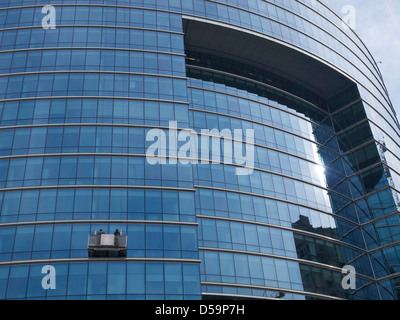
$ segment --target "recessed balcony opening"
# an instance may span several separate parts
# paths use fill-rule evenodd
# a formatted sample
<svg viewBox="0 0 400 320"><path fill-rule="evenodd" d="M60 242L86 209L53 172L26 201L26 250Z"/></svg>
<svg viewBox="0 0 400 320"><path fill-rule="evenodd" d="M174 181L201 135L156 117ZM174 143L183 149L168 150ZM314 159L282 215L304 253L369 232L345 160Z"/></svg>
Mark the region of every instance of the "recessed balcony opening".
<svg viewBox="0 0 400 320"><path fill-rule="evenodd" d="M185 16L183 22L183 28L185 35L185 50L219 57L225 59L247 64L265 71L284 81L290 83L292 87L296 87L308 91L310 95L314 95L323 101L327 101L339 94L347 88L355 86L353 82L337 70L292 45L284 44L277 40L244 29L239 30L235 27L218 22L203 21L198 18L194 19L189 16ZM327 108L324 103L316 103L322 110Z"/></svg>

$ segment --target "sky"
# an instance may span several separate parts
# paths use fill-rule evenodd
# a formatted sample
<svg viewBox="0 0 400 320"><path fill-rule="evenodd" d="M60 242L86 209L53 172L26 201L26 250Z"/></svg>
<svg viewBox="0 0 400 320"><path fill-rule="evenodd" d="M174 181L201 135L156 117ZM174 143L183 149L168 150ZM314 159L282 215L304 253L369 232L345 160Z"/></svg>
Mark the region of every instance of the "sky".
<svg viewBox="0 0 400 320"><path fill-rule="evenodd" d="M400 119L400 0L324 0L329 6L337 11L342 17L346 17L346 12L342 13L343 6L352 5L356 11L355 31L366 45L376 61L381 63L378 64L382 74L393 105L396 110L398 118Z"/></svg>

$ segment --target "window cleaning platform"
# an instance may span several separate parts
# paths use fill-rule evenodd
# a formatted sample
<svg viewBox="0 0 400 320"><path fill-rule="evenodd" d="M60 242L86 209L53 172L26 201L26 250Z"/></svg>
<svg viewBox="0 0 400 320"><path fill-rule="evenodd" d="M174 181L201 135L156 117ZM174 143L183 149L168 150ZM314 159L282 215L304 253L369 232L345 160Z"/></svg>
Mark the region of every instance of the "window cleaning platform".
<svg viewBox="0 0 400 320"><path fill-rule="evenodd" d="M108 234L97 234L95 235L89 235L88 240L88 257L127 257L127 236Z"/></svg>

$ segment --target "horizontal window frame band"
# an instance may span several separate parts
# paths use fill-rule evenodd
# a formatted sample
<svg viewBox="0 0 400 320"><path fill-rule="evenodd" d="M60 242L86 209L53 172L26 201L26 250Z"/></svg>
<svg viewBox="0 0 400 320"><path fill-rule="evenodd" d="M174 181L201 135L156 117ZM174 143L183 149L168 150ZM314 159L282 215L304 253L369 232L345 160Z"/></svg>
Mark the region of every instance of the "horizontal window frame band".
<svg viewBox="0 0 400 320"><path fill-rule="evenodd" d="M167 258L145 258L127 257L125 258L66 258L52 259L54 258L46 259L25 260L5 261L0 261L0 267L8 266L31 265L46 264L44 265L52 264L69 263L67 264L80 263L85 263L108 262L149 262L172 263L183 263L200 264L202 260L196 259Z"/></svg>
<svg viewBox="0 0 400 320"><path fill-rule="evenodd" d="M264 169L252 168L256 171L258 171L268 173L272 175L276 175L285 178L297 181L323 190L329 193L331 193L348 201L348 203L352 203L353 201L354 200L336 191L329 189L325 187L322 187L307 181L275 172L263 170ZM209 186L209 187L226 190L232 190L229 192L236 191L241 191L239 190L229 189ZM196 185L195 188L202 187L206 187L201 185ZM253 195L257 195L262 196L264 196L260 194L252 193ZM299 205L299 202L295 204ZM224 164L222 165L226 165L228 164ZM243 166L243 168L247 168L245 167ZM348 205L347 203L346 206Z"/></svg>
<svg viewBox="0 0 400 320"><path fill-rule="evenodd" d="M325 110L324 110L310 102L304 99L284 90L268 84L243 76L216 69L198 66L194 65L186 64L187 69L188 68L195 69L203 71L211 72L212 73L216 73L232 77L237 78L241 80L247 81L276 91L290 97L302 102L318 110L327 115L329 115L329 113Z"/></svg>
<svg viewBox="0 0 400 320"><path fill-rule="evenodd" d="M107 156L108 157L115 157L138 158L148 157L147 156L143 154L123 153L89 153L62 153L40 154L18 155L4 156L0 156L0 160L14 159L33 158L40 158L63 157L77 157L81 156L85 157L89 156L98 157L98 156L103 157ZM149 154L149 157L153 158L160 158L164 159L166 157L158 156L159 155L151 156ZM190 160L192 158L184 158L185 160L188 159ZM177 157L170 157L174 159L177 159Z"/></svg>
<svg viewBox="0 0 400 320"><path fill-rule="evenodd" d="M372 249L368 249L366 253L367 254L369 255L382 250L393 247L398 246L400 245L400 240L396 240L396 241L382 245ZM398 225L395 226L398 227Z"/></svg>
<svg viewBox="0 0 400 320"><path fill-rule="evenodd" d="M75 156L79 157L90 156L96 157L101 156L109 156L114 157L118 156L131 157L137 157L147 158L148 155L137 154L105 153L59 153L55 154L33 154L28 156L26 155L5 156L1 156L0 160L19 158L17 159L23 158L58 157L56 156L64 157L68 157ZM305 180L280 173L268 170L257 168L251 168L256 171L278 176L310 185L317 188L321 189L329 193L332 193L349 201L353 201L354 200L336 191L330 189ZM212 160L207 159L197 158L184 157L182 158L178 156L174 157L166 156L152 155L151 158L162 159L172 159L190 161L196 161L200 162L203 160L207 161L212 164ZM233 166L239 168L248 168L244 165L238 165L234 163L227 163L221 162L220 165L224 165ZM0 188L0 192L4 189Z"/></svg>
<svg viewBox="0 0 400 320"><path fill-rule="evenodd" d="M343 180L340 181L334 186L331 187L333 188L340 183L345 180L348 180L359 175L374 169L381 166L385 168L383 169L388 169L400 176L400 173L396 170L391 167L384 162L378 162L371 165L348 175L349 176L344 176L344 175L328 167L325 167L325 170L328 169L331 171L332 171L343 177ZM396 190L393 186L392 188Z"/></svg>
<svg viewBox="0 0 400 320"><path fill-rule="evenodd" d="M31 158L64 157L85 157L89 156L98 157L103 156L116 157L139 158L146 158L150 157L152 158L170 160L168 159L191 161L197 161L200 165L202 161L207 161L211 164L213 164L213 160L202 158L194 158L188 157L152 155L141 154L123 153L90 153L86 152L84 153L62 153L40 154L18 155L0 156L0 160L12 159ZM255 167L251 168L256 171L278 176L289 179L293 180L316 187L337 195L344 198L349 201L353 201L352 199L338 192L312 182L308 181L281 173ZM239 165L235 163L224 163L223 161L219 163L219 165L230 166L241 168L248 168L244 165Z"/></svg>
<svg viewBox="0 0 400 320"><path fill-rule="evenodd" d="M202 158L180 157L175 157L155 155L149 155L126 153L86 153L62 153L40 154L18 155L0 156L0 160L14 159L33 158L40 158L63 157L115 157L138 158L149 158L163 159L170 160L168 159L191 161L198 161L201 165L201 161L207 161L212 163L212 160ZM352 200L340 193L330 189L302 179L280 173L255 167L254 166L253 170L273 175L281 176L281 177L297 181L303 183L308 184L314 187L320 188L328 192L336 194L337 196L344 197L351 202ZM220 165L224 165L233 166L237 168L248 168L244 165L240 165L232 163L225 163L221 162ZM341 180L342 182L345 178Z"/></svg>
<svg viewBox="0 0 400 320"><path fill-rule="evenodd" d="M191 161L197 161L200 165L202 161L207 161L212 164L212 160L203 158L196 158L186 157L172 156L150 155L141 154L125 153L103 153L105 152L95 153L84 152L80 153L59 153L37 154L12 155L6 156L0 156L0 160L14 159L33 158L67 157L115 157L138 158L152 158L170 160L168 159ZM295 180L299 182L309 184L316 187L321 188L325 188L325 190L336 194L340 196L344 196L339 193L305 180L280 173L260 168L254 167L253 170L279 176L290 179ZM244 165L241 165L233 163L227 163L221 162L220 165L226 165L233 166L239 168L248 168Z"/></svg>
<svg viewBox="0 0 400 320"><path fill-rule="evenodd" d="M391 279L400 277L400 272L395 272L397 273L393 273L389 275L378 278L377 281L378 282L389 280L391 280Z"/></svg>
<svg viewBox="0 0 400 320"><path fill-rule="evenodd" d="M0 78L19 76L33 75L66 74L77 74L75 73L84 74L111 74L126 75L149 76L164 78L169 78L174 79L183 80L187 81L188 78L179 76L159 74L147 73L130 72L120 71L112 71L90 70L67 70L63 71L63 70L58 71L54 70L55 71L40 71L20 72L16 73L0 74Z"/></svg>
<svg viewBox="0 0 400 320"><path fill-rule="evenodd" d="M345 299L340 298L332 296L304 291L274 287L270 287L246 284L240 284L221 282L213 282L201 281L201 285L204 286L230 287L230 288L234 287L239 288L249 289L264 290L269 291L284 292L288 293L308 296L312 297L319 298L326 300L336 300L340 301ZM210 295L214 296L219 294L211 293ZM258 296L253 296L254 300Z"/></svg>
<svg viewBox="0 0 400 320"><path fill-rule="evenodd" d="M349 202L345 205L337 210L336 214L332 214L332 216L336 218L340 217L340 215L339 215L343 209L347 208L347 207L355 204L354 201L350 201L352 202ZM353 225L356 225L356 228L360 227L359 222L353 222ZM357 217L357 221L359 221L359 219L358 215L356 215Z"/></svg>
<svg viewBox="0 0 400 320"><path fill-rule="evenodd" d="M385 166L385 163L381 162L377 162L379 163L375 163L369 166L357 171L346 176L345 179L350 179L364 173L368 171L376 168L381 166Z"/></svg>
<svg viewBox="0 0 400 320"><path fill-rule="evenodd" d="M234 300L244 300L242 299L251 300L270 300L285 301L288 299L283 299L268 297L259 296L255 295L256 296L237 294L217 293L201 292L201 295L204 296L215 297L219 299L217 300L225 300L220 298L221 297L226 297L228 301L229 300L232 300L230 299L235 298Z"/></svg>
<svg viewBox="0 0 400 320"><path fill-rule="evenodd" d="M356 198L355 198L338 210L338 212L347 207L348 205L353 204L354 204L359 201L369 197L377 193L379 193L388 189L394 190L395 191L400 194L400 191L399 191L391 186L389 185L386 186L381 188L365 194L360 197Z"/></svg>
<svg viewBox="0 0 400 320"><path fill-rule="evenodd" d="M108 155L112 156L116 155L117 156L125 156L129 157L140 156L144 156L143 154L123 153L106 153L102 152L94 153L83 152L81 153L55 153L33 154L24 154L22 155L18 154L12 155L0 156L0 159L7 159L37 157L62 156L73 155L103 155L108 156ZM300 156L292 154L288 152L273 148L263 146L264 149L270 150L285 154L303 160L312 164L318 165L319 164L308 159L303 158ZM326 167L325 169L327 169L339 175L345 179L347 179L347 177L331 168ZM190 160L208 160L203 158L196 158L186 157L181 159ZM157 155L156 157L161 158L167 158L177 159L180 157L173 157ZM240 167L246 167L243 165L239 165L235 164ZM4 129L0 126L0 130ZM258 147L262 147L258 145L254 145ZM212 162L211 159L207 161ZM15 129L10 127L9 129ZM238 141L237 139L233 141Z"/></svg>
<svg viewBox="0 0 400 320"><path fill-rule="evenodd" d="M380 246L373 249L371 249L367 252L370 254L377 252L381 250L383 250L391 247L398 246L400 245L400 240L396 240L396 241ZM398 225L395 226L398 227Z"/></svg>
<svg viewBox="0 0 400 320"><path fill-rule="evenodd" d="M164 51L141 49L122 48L104 47L74 47L68 46L66 47L54 47L30 48L16 49L4 50L0 50L0 54L11 53L25 52L38 51L47 51L70 50L79 50L90 51L94 50L99 51L117 51L136 52L151 53L168 55L181 57L185 58L187 56L181 53Z"/></svg>
<svg viewBox="0 0 400 320"><path fill-rule="evenodd" d="M400 212L396 210L384 215L373 219L366 222L360 224L360 227L364 227L372 223L375 223L380 221L381 220L385 219L394 215L398 215L399 213ZM387 227L389 226L385 226L383 227Z"/></svg>
<svg viewBox="0 0 400 320"><path fill-rule="evenodd" d="M122 29L137 30L157 32L172 34L179 35L185 35L183 34L185 33L176 31L159 29L124 26L108 25L98 25L92 24L94 25L84 24L57 24L57 28L94 28L117 29ZM34 26L35 25L31 26L14 27L8 28L0 28L0 32L31 29L42 29L42 25L38 25ZM54 6L57 7L57 5Z"/></svg>
<svg viewBox="0 0 400 320"><path fill-rule="evenodd" d="M295 262L300 264L304 264L329 270L341 273L342 272L342 268L337 267L313 261L290 257L272 254L262 253L258 252L241 250L229 249L218 248L208 247L202 247L198 247L199 252L202 251L210 251L227 253L238 254L242 254L250 256L257 256L283 260ZM357 273L357 276L373 283L376 282L376 279L371 278L363 274Z"/></svg>
<svg viewBox="0 0 400 320"><path fill-rule="evenodd" d="M361 120L341 130L336 132L337 138L341 138L339 136L355 128L356 128L361 125L365 123L369 123L369 119L367 118L365 118Z"/></svg>
<svg viewBox="0 0 400 320"><path fill-rule="evenodd" d="M171 100L151 98L132 97L112 96L76 96L73 95L69 96L54 96L32 97L22 97L16 98L0 99L0 103L16 102L21 101L28 101L33 100L31 101L44 100L73 100L77 99L82 100L88 100L92 99L97 100L116 100L139 101L143 101L158 102L178 104L185 105L189 105L190 103L186 101L176 100Z"/></svg>
<svg viewBox="0 0 400 320"><path fill-rule="evenodd" d="M59 124L54 123L50 124L43 124L21 125L6 126L0 127L0 130L10 130L32 128L40 128L47 127L51 128L56 127L120 127L152 129L161 129L166 130L170 127L160 126L127 124L88 123L61 123ZM0 159L8 159L30 157L38 157L78 155L78 156L85 155L94 155L92 156L103 155L138 156L142 154L122 153L106 153L102 152L98 153L92 153L84 152L82 153L53 153L14 155L0 156ZM260 148L270 150L300 159L309 163L317 165L321 165L320 164L296 154L293 154L289 152L259 144L254 143L253 145ZM213 162L210 159L186 157L182 158L176 157L158 155L156 156L150 156L162 159L182 159L191 161L196 160L201 161L203 160ZM268 170L254 167L254 170L268 172L275 174L280 175L299 180L301 182L305 182L304 180ZM329 167L324 168L344 178L339 183L348 177L337 171ZM178 130L190 132L193 129L182 128L178 128ZM230 165L235 165L239 167L247 167L244 165L230 164L221 162L221 164ZM208 134L202 136L207 136L210 138L220 138L215 135ZM227 138L225 139L235 142L244 142L240 140ZM314 184L316 186L336 192L328 188Z"/></svg>
<svg viewBox="0 0 400 320"><path fill-rule="evenodd" d="M47 127L51 128L58 127L114 127L121 128L119 127L134 128L155 129L168 130L170 127L163 126L155 125L128 124L115 123L47 123L40 123L38 124L29 124L6 126L0 126L0 130L20 129L35 128L45 128ZM175 129L179 131L190 131L193 129L187 128L181 128L171 127L171 128ZM232 140L241 141L236 139L228 139Z"/></svg>
<svg viewBox="0 0 400 320"><path fill-rule="evenodd" d="M398 123L395 119L393 114L393 110L389 111L384 105L366 86L349 74L326 60L324 57L320 57L296 45L280 39L274 37L270 35L266 35L254 30L249 29L244 27L231 24L227 22L223 22L213 19L201 17L196 16L184 13L186 14L182 14L183 19L191 20L195 20L213 24L220 25L244 32L250 33L262 38L271 39L276 42L290 48L294 48L298 51L311 57L327 65L333 69L346 77L351 81L362 87L372 95L382 106L388 113L391 117L394 122ZM388 106L391 106L384 94L376 87L375 83L371 82L371 83L377 90L381 95L383 99L387 102ZM359 70L359 72L366 78L364 79L369 79L363 72ZM352 64L352 63L348 61L354 68L358 68ZM293 29L297 32L301 32L299 30L295 29ZM308 35L303 33L304 35L308 37Z"/></svg>
<svg viewBox="0 0 400 320"><path fill-rule="evenodd" d="M30 221L16 222L4 223L0 223L0 229L3 228L30 226L55 225L64 225L87 224L125 224L129 225L133 224L156 225L162 225L185 226L190 226L197 227L199 223L194 222L163 220L141 220L119 219L115 220L101 219L87 219L73 220L69 219L67 220L46 220Z"/></svg>
<svg viewBox="0 0 400 320"><path fill-rule="evenodd" d="M304 231L304 230L287 227L273 224L241 219L223 217L215 216L211 216L196 214L197 219L208 219L221 221L225 221L239 223L248 224L265 227L278 229L287 231L306 236L308 236L322 240L327 241L353 249L362 253L360 255L368 253L367 250L358 247L338 239L332 238L322 235L308 231Z"/></svg>
<svg viewBox="0 0 400 320"><path fill-rule="evenodd" d="M187 88L190 89L200 90L220 94L227 96L233 97L244 100L253 102L279 111L296 117L300 119L308 122L313 125L317 126L318 128L326 131L334 136L335 132L328 129L322 126L316 122L304 116L302 116L293 112L289 110L285 110L275 106L268 104L264 102L231 93L216 90L203 87L199 87L191 85L187 85ZM219 111L204 110L203 111L212 113L213 112L219 113L217 112ZM249 121L252 121L259 122L259 121L249 119ZM201 110L203 109L192 108L195 110ZM241 117L237 116L231 115L231 117ZM188 77L188 81L189 80L194 78ZM326 116L329 117L329 115Z"/></svg>
<svg viewBox="0 0 400 320"><path fill-rule="evenodd" d="M327 149L331 152L338 156L342 155L341 154L329 148L324 144L322 144L316 141L314 141L297 133L268 124L267 124L257 121L249 119L222 113L218 112L211 111L194 108L189 108L190 111L197 112L206 113L223 116L228 118L232 118L244 121L253 123L279 131L292 135L307 141L316 145L319 147Z"/></svg>
<svg viewBox="0 0 400 320"><path fill-rule="evenodd" d="M58 127L122 127L133 128L158 129L167 130L170 128L165 126L149 125L128 124L110 123L43 123L39 124L14 125L8 126L0 126L0 130L13 130L17 129L38 128L51 127L49 128ZM283 150L256 143L252 143L252 145L257 147L274 151L298 158L310 163L317 165L321 165L321 164L296 154L291 153ZM228 138L222 138L218 136L210 134L204 134L201 136L206 136L210 138L217 138L226 139L235 142L243 142L242 140L226 137ZM324 167L327 169L341 176L341 177L346 178L346 176L339 172L329 167ZM195 129L185 128L177 128L178 131L188 131L190 132ZM290 132L279 128L271 126L271 128L279 130L289 134L294 134ZM195 160L202 160L202 158L196 158L186 157L182 159ZM312 143L318 144L317 142L298 136L300 138L308 141ZM341 156L334 151L331 152L334 153L339 157ZM324 145L318 145L321 147L326 148ZM160 158L165 158L162 156L156 156ZM8 156L3 156L11 158L12 155ZM61 155L66 155L63 153L58 153ZM332 150L328 148L329 152ZM223 116L225 114L219 114ZM171 158L168 155L167 158ZM261 170L266 170L264 169L258 169ZM1 155L0 158L3 158Z"/></svg>
<svg viewBox="0 0 400 320"><path fill-rule="evenodd" d="M45 123L43 124L15 125L9 126L0 126L0 130L13 130L17 129L38 128L43 128L50 127L48 128L59 127L124 127L131 128L158 129L167 130L170 128L165 126L143 125L130 124L96 123L51 123L47 124ZM302 157L298 155L289 153L289 152L259 144L254 143L253 145L265 149L267 149L290 155L303 160L314 164L319 165L319 163L310 160ZM222 138L218 136L210 134L203 134L211 138L217 138L226 139L235 142L244 142L238 139L232 138ZM195 129L181 128L177 128L178 130L185 131L191 131ZM183 159L189 159L193 160L197 159L201 160L201 158L194 158L186 157ZM344 175L332 169L330 169L336 173L336 172L341 176L345 177ZM163 155L158 157L163 158ZM12 155L5 157L10 157L14 155ZM28 153L26 156L30 156Z"/></svg>
<svg viewBox="0 0 400 320"><path fill-rule="evenodd" d="M354 199L353 202L357 202L364 199L369 197L375 194L386 190L389 189L396 191L398 193L400 193L400 191L396 189L389 185L386 186L381 188L365 194L360 197Z"/></svg>
<svg viewBox="0 0 400 320"><path fill-rule="evenodd" d="M64 185L42 186L34 186L20 187L0 188L0 192L18 191L35 190L44 190L65 189L132 189L155 190L179 191L188 192L196 192L196 189L188 188L176 187L154 186L132 185L89 185Z"/></svg>
<svg viewBox="0 0 400 320"><path fill-rule="evenodd" d="M156 8L142 7L118 5L116 3L115 5L111 4L91 4L89 3L85 4L73 3L75 4L65 3L59 3L53 6L56 7L96 7L109 8L124 9L128 9L148 11L152 11L165 13L169 14L182 15L182 12L164 9ZM10 7L0 7L0 11L3 10L17 9L36 8L41 8L44 6L40 5L36 5L26 5Z"/></svg>
<svg viewBox="0 0 400 320"><path fill-rule="evenodd" d="M153 155L149 156L149 155L126 153L90 153L87 152L83 153L61 153L39 154L20 155L0 156L0 160L14 159L33 158L41 158L64 157L115 157L138 158L145 158L149 157L159 159L170 159L190 161L198 161L199 163L204 160L212 163L212 160L200 158L196 158L184 157L185 158L176 157ZM281 173L254 167L253 170L273 175L281 176L281 177L293 180L313 186L335 194L341 197L345 197L347 200L352 201L350 198L348 198L340 193L335 191L305 180L298 178L286 175ZM248 168L244 165L240 165L232 163L225 163L221 162L220 165L227 165L245 169Z"/></svg>
<svg viewBox="0 0 400 320"><path fill-rule="evenodd" d="M220 191L228 193L234 193L258 197L275 201L282 202L293 205L301 207L322 213L333 217L334 218L338 218L343 220L355 226L359 226L356 222L329 212L325 211L321 209L298 203L289 200L272 197L260 194L253 193L244 191L230 189L214 187L207 186L195 185L195 189L202 189Z"/></svg>
<svg viewBox="0 0 400 320"><path fill-rule="evenodd" d="M365 101L361 98L359 98L355 100L354 101L349 103L344 106L333 112L330 112L330 116L333 117L340 113L344 111L348 108L351 107L360 102L364 102Z"/></svg>
<svg viewBox="0 0 400 320"><path fill-rule="evenodd" d="M71 123L46 123L24 124L18 125L0 126L0 130L21 129L32 128L55 127L70 127L74 126L79 127L116 127L139 128L147 128L167 130L171 127L156 125L126 124L116 123ZM276 150L280 152L288 154L312 163L320 165L319 163L313 161L296 154L289 153L289 152L257 143L252 143L251 145L266 149ZM323 145L309 139L296 135L299 138L318 145L319 147L324 148L333 153L338 157L342 156L341 155ZM268 125L264 125L276 130L284 132L288 134L295 135L289 131ZM177 128L178 131L195 131L194 129L188 128ZM232 141L243 142L242 140L227 137L228 138L223 138ZM220 136L209 134L203 134L203 136L213 137L218 138ZM340 174L338 175L345 176L333 169L330 169ZM224 114L220 114L221 116L225 116ZM245 121L247 119L239 119ZM196 108L195 112L197 112ZM193 111L195 110L188 110Z"/></svg>
<svg viewBox="0 0 400 320"><path fill-rule="evenodd" d="M376 138L373 138L369 140L353 148L352 148L345 152L340 155L345 157L356 151L357 151L373 143L375 143L379 142L374 139Z"/></svg>
<svg viewBox="0 0 400 320"><path fill-rule="evenodd" d="M352 199L336 191L330 189L326 187L318 185L309 181L303 180L302 179L291 176L284 174L272 171L258 168L254 167L253 170L256 171L265 173L278 176L306 184L316 187L328 192L328 193L332 193L349 201L353 201ZM228 165L238 167L245 168L247 167L243 165L239 166L235 164L221 163L223 165Z"/></svg>

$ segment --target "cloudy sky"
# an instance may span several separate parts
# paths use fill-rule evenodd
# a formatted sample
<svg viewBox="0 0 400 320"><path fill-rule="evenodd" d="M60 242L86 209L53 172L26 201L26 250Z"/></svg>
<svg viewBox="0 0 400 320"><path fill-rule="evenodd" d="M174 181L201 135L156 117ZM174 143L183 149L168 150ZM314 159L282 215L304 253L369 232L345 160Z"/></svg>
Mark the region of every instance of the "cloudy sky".
<svg viewBox="0 0 400 320"><path fill-rule="evenodd" d="M367 46L377 62L382 62L379 66L382 73L393 104L397 112L398 118L400 118L400 0L323 0L330 6L343 16L347 15L342 13L342 8L347 5L352 5L356 10L356 27L355 31Z"/></svg>

